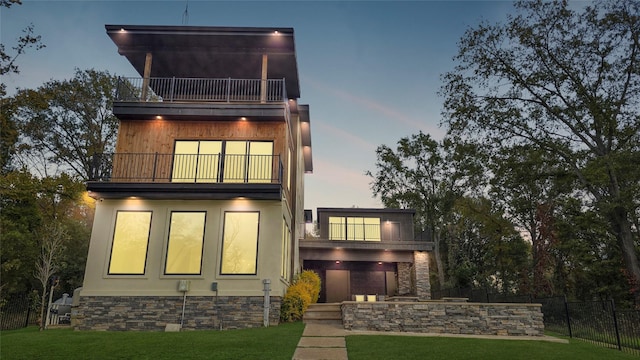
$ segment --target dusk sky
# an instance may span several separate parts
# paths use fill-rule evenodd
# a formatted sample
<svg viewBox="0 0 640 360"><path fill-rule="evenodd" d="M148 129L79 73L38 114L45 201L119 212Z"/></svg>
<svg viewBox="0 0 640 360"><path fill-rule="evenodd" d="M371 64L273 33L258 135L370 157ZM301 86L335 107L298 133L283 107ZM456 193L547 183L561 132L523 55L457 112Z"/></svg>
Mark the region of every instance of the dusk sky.
<svg viewBox="0 0 640 360"><path fill-rule="evenodd" d="M511 1L285 1L188 1L188 26L294 27L301 92L300 103L310 105L314 173L305 177L305 208L314 210L318 207L383 207L372 195L367 170L375 171L375 148L382 144L394 147L400 138L422 131L440 140L446 131L439 126L443 100L437 93L442 83L439 76L452 69L458 41L466 29L484 21L501 23L513 9ZM187 1L35 1L23 0L23 4L0 10L0 36L5 48L10 49L23 29L32 22L46 47L38 51L30 50L19 58L20 75L7 75L2 79L11 94L18 88L36 88L50 79L71 79L75 68L105 70L120 76L139 76L106 34L104 25L182 25Z"/></svg>

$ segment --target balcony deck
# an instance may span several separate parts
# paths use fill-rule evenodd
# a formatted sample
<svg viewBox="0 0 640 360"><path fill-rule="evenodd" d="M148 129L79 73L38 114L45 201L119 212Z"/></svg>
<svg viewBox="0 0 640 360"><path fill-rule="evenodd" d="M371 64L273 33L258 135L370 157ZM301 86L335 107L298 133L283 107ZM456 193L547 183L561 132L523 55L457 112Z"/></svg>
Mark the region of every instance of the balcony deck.
<svg viewBox="0 0 640 360"><path fill-rule="evenodd" d="M152 199L231 199L240 198L281 200L282 194L283 167L279 155L219 155L161 154L155 153L147 154L117 153L115 154L101 154L94 157L97 169L102 169L102 174L95 176L86 184L91 196L95 198L119 198L136 197Z"/></svg>
<svg viewBox="0 0 640 360"><path fill-rule="evenodd" d="M169 120L237 120L241 118L265 121L286 121L290 112L284 79L262 79L202 78L155 78L119 78L113 109L114 114L121 120L148 120L160 117Z"/></svg>

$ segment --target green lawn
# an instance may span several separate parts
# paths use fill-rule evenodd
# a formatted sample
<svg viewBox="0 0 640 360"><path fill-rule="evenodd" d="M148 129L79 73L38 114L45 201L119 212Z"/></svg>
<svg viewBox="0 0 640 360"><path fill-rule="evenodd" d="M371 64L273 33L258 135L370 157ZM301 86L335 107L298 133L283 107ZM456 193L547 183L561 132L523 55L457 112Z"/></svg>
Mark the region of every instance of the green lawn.
<svg viewBox="0 0 640 360"><path fill-rule="evenodd" d="M75 331L67 329L52 329L39 333L36 327L12 331L3 331L0 337L0 356L1 360L22 359L150 359L154 360L171 359L291 359L304 328L303 323L282 324L276 327L238 330L214 331L156 332L113 332Z"/></svg>
<svg viewBox="0 0 640 360"><path fill-rule="evenodd" d="M639 359L639 357L616 350L605 348L578 340L571 339L569 344L554 343L538 341L498 340L470 339L435 337L379 336L368 336L361 335L346 337L349 360L400 359L404 360L421 359L445 359L449 360L470 359L478 360L483 359L497 360L532 359L552 360L557 359L601 360L606 359Z"/></svg>
<svg viewBox="0 0 640 360"><path fill-rule="evenodd" d="M158 332L114 332L74 331L67 329L53 329L41 332L34 328L11 331L3 331L0 335L0 358L4 360L21 359L148 359L156 360L169 359L291 359L304 327L301 322L266 328L218 331L189 331L172 333ZM534 341L464 339L456 338L392 336L379 335L371 336L357 336L346 337L349 360L399 359L403 360L420 359L489 359L493 360L508 359L577 359L581 360L598 359L638 359L640 357L572 339L569 344L564 344Z"/></svg>

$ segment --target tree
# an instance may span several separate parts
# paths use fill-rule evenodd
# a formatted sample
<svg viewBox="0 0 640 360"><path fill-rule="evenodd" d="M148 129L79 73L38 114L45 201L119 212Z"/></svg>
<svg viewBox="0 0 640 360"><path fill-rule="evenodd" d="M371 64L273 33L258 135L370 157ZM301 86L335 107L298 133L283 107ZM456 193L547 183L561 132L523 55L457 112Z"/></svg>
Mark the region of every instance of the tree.
<svg viewBox="0 0 640 360"><path fill-rule="evenodd" d="M467 31L461 40L454 70L444 75L445 118L450 134L461 137L478 137L490 147L519 145L534 148L560 160L564 168L569 169L581 184L571 195L586 200L607 219L609 231L617 240L636 301L640 306L640 264L638 260L638 229L631 224L638 224L640 199L640 114L637 105L640 101L640 3L629 0L614 2L597 2L579 12L570 8L566 2L517 1L518 15L510 17L506 24L483 24Z"/></svg>
<svg viewBox="0 0 640 360"><path fill-rule="evenodd" d="M18 38L16 45L12 46L13 53L9 53L5 48L5 45L0 43L0 75L4 75L10 73L19 73L19 68L16 61L20 55L24 54L26 50L32 47L38 50L46 46L41 41L41 35L34 35L34 27L32 23L23 30L23 35ZM21 0L0 0L0 8L4 7L9 8L13 5L21 5ZM6 93L6 84L2 83L0 85L0 96L4 97Z"/></svg>
<svg viewBox="0 0 640 360"><path fill-rule="evenodd" d="M14 171L0 176L0 223L0 273L2 294L3 298L8 294L25 293L33 288L32 277L33 268L38 252L38 245L36 239L36 232L41 223L42 219L35 194L39 193L39 181L27 172Z"/></svg>
<svg viewBox="0 0 640 360"><path fill-rule="evenodd" d="M75 175L83 180L95 179L105 175L109 170L108 164L98 160L100 155L113 151L117 133L118 121L111 111L118 79L107 72L92 70L76 70L75 75L71 80L60 81L54 80L48 82L36 90L19 90L14 99L19 103L15 116L21 135L19 142L18 158L31 169L40 169L42 176L58 174L64 172Z"/></svg>
<svg viewBox="0 0 640 360"><path fill-rule="evenodd" d="M44 329L46 321L45 310L47 303L47 290L53 276L59 271L60 267L59 262L64 250L64 244L67 240L69 236L64 227L59 223L53 222L44 226L40 232L41 244L41 249L39 257L35 264L34 276L40 283L42 290L41 295L40 320L40 331ZM56 284L51 284L51 292Z"/></svg>
<svg viewBox="0 0 640 360"><path fill-rule="evenodd" d="M483 197L478 198L460 197L456 201L452 210L453 214L447 228L446 238L448 266L452 285L465 287L474 286L490 287L499 291L512 294L521 291L526 281L530 247L516 230L514 225L500 209L496 209L491 200Z"/></svg>
<svg viewBox="0 0 640 360"><path fill-rule="evenodd" d="M49 177L40 179L25 171L12 171L0 176L0 241L2 245L0 249L0 277L2 281L2 296L29 291L37 286L33 276L33 268L40 250L39 240L42 236L37 232L46 224L58 224L66 229L68 236L63 244L67 249L59 260L60 289L69 292L81 285L87 253L94 208L94 200L88 197L82 182L75 180L64 174L54 178Z"/></svg>
<svg viewBox="0 0 640 360"><path fill-rule="evenodd" d="M377 148L376 174L367 171L367 175L373 178L371 188L374 194L380 196L384 206L392 208L410 208L416 210L416 224L419 231L426 231L434 242L435 259L438 274L439 286L445 286L445 271L441 251L441 236L445 229L450 210L458 194L455 185L453 170L445 158L446 154L441 144L434 140L427 134L420 133L399 140L395 151L383 144Z"/></svg>
<svg viewBox="0 0 640 360"><path fill-rule="evenodd" d="M6 92L6 85L3 81L0 86L0 172L6 172L10 163L10 159L15 150L14 146L18 138L17 126L11 117L15 109L15 102L10 98L5 98ZM16 62L19 56L25 53L26 49L33 48L38 50L46 46L41 41L41 35L34 35L34 27L32 23L23 30L24 35L18 38L15 46L12 47L13 53L6 52L5 44L0 43L0 77L10 73L19 74L19 68ZM21 0L0 0L0 8L4 7L8 8L16 4L21 5Z"/></svg>

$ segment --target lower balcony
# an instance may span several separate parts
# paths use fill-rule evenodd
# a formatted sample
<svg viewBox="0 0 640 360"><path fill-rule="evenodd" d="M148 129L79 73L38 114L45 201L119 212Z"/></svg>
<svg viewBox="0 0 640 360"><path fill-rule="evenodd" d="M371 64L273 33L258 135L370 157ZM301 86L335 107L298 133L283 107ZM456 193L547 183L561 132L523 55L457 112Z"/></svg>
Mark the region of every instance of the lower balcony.
<svg viewBox="0 0 640 360"><path fill-rule="evenodd" d="M283 167L279 155L186 154L132 153L116 153L114 154L101 154L94 157L94 168L101 170L86 184L91 196L95 198L120 198L135 197L155 199L231 199L242 198L279 200L282 196Z"/></svg>

